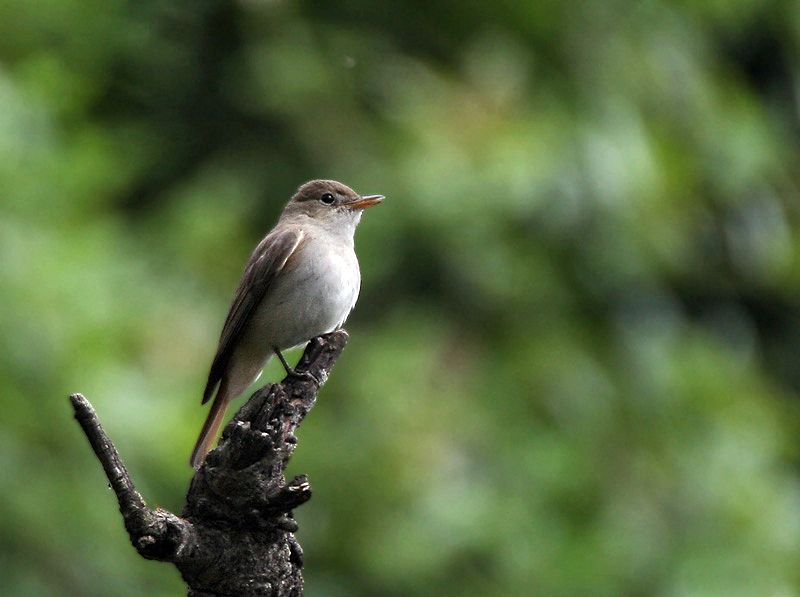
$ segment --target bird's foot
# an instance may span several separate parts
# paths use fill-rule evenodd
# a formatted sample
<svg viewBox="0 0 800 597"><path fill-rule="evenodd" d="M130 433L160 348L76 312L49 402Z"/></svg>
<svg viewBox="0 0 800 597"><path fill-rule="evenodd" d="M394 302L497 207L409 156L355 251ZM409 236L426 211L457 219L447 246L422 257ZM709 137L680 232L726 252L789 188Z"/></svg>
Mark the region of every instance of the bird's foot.
<svg viewBox="0 0 800 597"><path fill-rule="evenodd" d="M301 380L313 382L315 385L320 386L321 384L320 380L316 378L313 374L308 371L298 371L291 368L287 368L287 377L293 377Z"/></svg>
<svg viewBox="0 0 800 597"><path fill-rule="evenodd" d="M289 366L279 349L273 348L274 351L281 362L287 374L287 377L292 377L303 380L312 382L319 386L322 384L314 375L307 371L298 372L293 368Z"/></svg>

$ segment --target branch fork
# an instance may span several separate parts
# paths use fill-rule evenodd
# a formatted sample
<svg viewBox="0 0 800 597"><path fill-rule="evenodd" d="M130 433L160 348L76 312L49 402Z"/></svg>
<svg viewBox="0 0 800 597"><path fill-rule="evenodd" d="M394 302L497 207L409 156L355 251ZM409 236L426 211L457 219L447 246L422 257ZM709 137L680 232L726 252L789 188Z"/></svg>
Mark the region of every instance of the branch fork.
<svg viewBox="0 0 800 597"><path fill-rule="evenodd" d="M315 403L318 393L347 342L348 336L343 329L311 340L293 374L289 375L279 384L269 384L256 391L225 428L218 447L210 452L190 483L185 506L180 516L160 508L150 509L138 492L113 443L104 431L90 402L80 394L70 396L76 418L88 439L116 495L125 526L134 547L144 558L175 563L189 587L189 595L302 595L302 549L294 537L298 527L291 511L311 499L312 491L306 475L298 475L287 483L283 473L298 442L294 432Z"/></svg>

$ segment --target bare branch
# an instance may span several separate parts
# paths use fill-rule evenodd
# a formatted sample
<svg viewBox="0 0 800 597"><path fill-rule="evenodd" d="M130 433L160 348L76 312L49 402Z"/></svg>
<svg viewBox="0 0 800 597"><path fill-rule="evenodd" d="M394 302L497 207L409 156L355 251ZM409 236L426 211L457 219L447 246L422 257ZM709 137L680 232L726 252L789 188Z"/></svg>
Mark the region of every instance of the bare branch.
<svg viewBox="0 0 800 597"><path fill-rule="evenodd" d="M70 398L77 419L102 465L111 486L117 497L121 514L132 543L144 558L177 562L196 538L192 524L166 511L149 509L136 488L114 445L101 426L95 410L87 399L80 394L72 394Z"/></svg>
<svg viewBox="0 0 800 597"><path fill-rule="evenodd" d="M340 330L311 340L296 368L296 375L288 376L279 384L270 384L258 390L240 410L224 430L219 447L211 451L191 482L184 510L180 517L162 509L151 510L138 492L115 447L103 429L91 404L79 393L70 397L77 418L102 466L117 497L126 528L134 546L143 557L176 563L188 586L190 595L301 595L303 590L302 549L292 534L298 529L291 511L310 499L312 492L307 478L302 474L287 483L283 472L297 444L294 432L315 403L317 394L347 342L347 333Z"/></svg>

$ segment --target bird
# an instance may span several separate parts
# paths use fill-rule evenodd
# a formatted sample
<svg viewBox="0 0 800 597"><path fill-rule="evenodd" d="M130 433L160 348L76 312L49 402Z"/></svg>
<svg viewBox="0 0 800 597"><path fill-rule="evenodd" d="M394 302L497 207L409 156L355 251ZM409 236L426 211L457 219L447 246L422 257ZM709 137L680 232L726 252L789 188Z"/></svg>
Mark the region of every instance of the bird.
<svg viewBox="0 0 800 597"><path fill-rule="evenodd" d="M199 468L213 444L229 403L243 392L257 379L272 356L277 355L288 375L294 374L280 351L303 345L315 337L341 328L354 307L360 291L361 279L359 265L354 249L354 233L364 210L383 201L384 195L360 195L348 186L333 180L312 180L301 185L286 205L275 226L259 243L250 256L233 297L210 369L201 404L215 397L190 459L191 467Z"/></svg>

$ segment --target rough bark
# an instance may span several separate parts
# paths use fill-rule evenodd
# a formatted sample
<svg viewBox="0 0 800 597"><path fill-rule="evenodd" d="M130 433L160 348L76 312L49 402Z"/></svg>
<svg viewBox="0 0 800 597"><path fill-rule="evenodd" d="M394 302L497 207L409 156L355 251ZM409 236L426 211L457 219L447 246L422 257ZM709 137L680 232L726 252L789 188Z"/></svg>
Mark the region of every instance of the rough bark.
<svg viewBox="0 0 800 597"><path fill-rule="evenodd" d="M297 442L294 432L314 404L319 390L347 342L347 332L339 331L311 340L296 370L279 384L270 384L256 391L224 430L218 447L210 453L191 481L184 509L180 516L159 508L150 509L137 491L115 447L102 428L93 407L85 397L77 393L70 397L76 417L102 465L119 502L120 511L133 546L145 558L175 563L187 585L190 596L221 595L301 595L303 591L302 551L293 534L298 528L291 511L311 498L311 488L304 474L286 482L284 471Z"/></svg>

